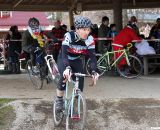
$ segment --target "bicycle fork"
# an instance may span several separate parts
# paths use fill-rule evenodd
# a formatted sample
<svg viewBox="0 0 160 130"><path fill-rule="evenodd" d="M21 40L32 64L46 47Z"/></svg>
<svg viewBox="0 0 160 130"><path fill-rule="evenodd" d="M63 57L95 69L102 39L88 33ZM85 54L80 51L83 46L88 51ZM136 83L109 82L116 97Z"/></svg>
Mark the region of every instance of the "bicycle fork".
<svg viewBox="0 0 160 130"><path fill-rule="evenodd" d="M50 72L53 79L55 79L55 74L54 76L53 71L50 65L50 62L53 62L53 66L55 62L53 56L51 55L47 55L44 57L48 67L49 71ZM59 69L57 68L56 68L57 70Z"/></svg>
<svg viewBox="0 0 160 130"><path fill-rule="evenodd" d="M71 101L71 118L77 120L81 119L80 118L80 98L78 92L79 94L80 90L78 87L79 83L79 79L80 78L76 77L75 86L75 88L73 89ZM73 115L75 114L74 111L75 113L75 108L73 107L76 107L77 105L77 111L78 111L77 115ZM73 101L77 100L77 104Z"/></svg>

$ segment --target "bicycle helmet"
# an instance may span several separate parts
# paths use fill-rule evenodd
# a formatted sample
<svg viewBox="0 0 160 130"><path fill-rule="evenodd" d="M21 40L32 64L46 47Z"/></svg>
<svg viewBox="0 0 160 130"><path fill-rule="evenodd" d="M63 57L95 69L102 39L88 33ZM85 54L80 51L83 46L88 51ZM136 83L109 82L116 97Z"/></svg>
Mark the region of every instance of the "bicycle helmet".
<svg viewBox="0 0 160 130"><path fill-rule="evenodd" d="M39 24L39 20L33 17L34 18L30 18L28 22L28 26L32 28L39 28L40 22Z"/></svg>
<svg viewBox="0 0 160 130"><path fill-rule="evenodd" d="M82 17L77 17L74 22L75 28L88 28L92 26L91 20L86 17L80 16Z"/></svg>

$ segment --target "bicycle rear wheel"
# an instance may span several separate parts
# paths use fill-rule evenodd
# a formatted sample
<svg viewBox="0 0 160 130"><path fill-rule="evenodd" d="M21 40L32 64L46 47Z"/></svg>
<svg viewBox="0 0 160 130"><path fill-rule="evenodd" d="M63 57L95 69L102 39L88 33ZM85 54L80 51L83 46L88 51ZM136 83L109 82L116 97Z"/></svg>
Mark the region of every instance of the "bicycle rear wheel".
<svg viewBox="0 0 160 130"><path fill-rule="evenodd" d="M41 75L40 72L40 66L36 65L36 71L35 69L31 61L32 60L28 60L26 68L27 70L27 72L32 83L34 87L34 88L40 90L38 89L42 89L44 81L44 80Z"/></svg>
<svg viewBox="0 0 160 130"><path fill-rule="evenodd" d="M143 70L142 62L135 56L131 55L129 55L128 58L130 65L126 64L123 68L119 68L119 66L118 68L119 64L123 58L124 58L126 57L122 57L118 62L117 65L117 70L120 75L126 78L131 78L129 79L134 78L136 78L140 76L142 74Z"/></svg>
<svg viewBox="0 0 160 130"><path fill-rule="evenodd" d="M64 115L64 112L62 111L56 111L56 101L54 101L53 106L53 116L54 126L56 127L60 126L61 122L62 123Z"/></svg>
<svg viewBox="0 0 160 130"><path fill-rule="evenodd" d="M76 97L72 98L74 99L71 98L69 105L69 107L66 119L66 130L84 130L85 128L86 118L87 110L86 105L86 101L84 95L80 92L79 92Z"/></svg>

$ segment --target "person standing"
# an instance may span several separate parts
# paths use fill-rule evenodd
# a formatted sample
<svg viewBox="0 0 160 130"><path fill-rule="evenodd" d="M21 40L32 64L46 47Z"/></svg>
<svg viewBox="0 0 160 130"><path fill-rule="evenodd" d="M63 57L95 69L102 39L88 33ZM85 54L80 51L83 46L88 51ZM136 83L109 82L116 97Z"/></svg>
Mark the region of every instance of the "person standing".
<svg viewBox="0 0 160 130"><path fill-rule="evenodd" d="M8 41L8 54L9 66L11 67L9 67L12 73L16 73L19 74L20 72L20 67L19 56L21 52L22 49L21 40L22 37L20 32L18 30L18 26L14 25L16 26L11 26L11 27L7 35L6 41L7 39Z"/></svg>
<svg viewBox="0 0 160 130"><path fill-rule="evenodd" d="M102 23L99 28L98 31L98 38L107 38L109 30L111 29L108 27L109 23L109 18L106 16L105 15L102 19ZM105 40L99 40L98 43L98 49L99 53L104 53L105 51L105 47L106 47L111 45L109 43L111 42L108 42Z"/></svg>

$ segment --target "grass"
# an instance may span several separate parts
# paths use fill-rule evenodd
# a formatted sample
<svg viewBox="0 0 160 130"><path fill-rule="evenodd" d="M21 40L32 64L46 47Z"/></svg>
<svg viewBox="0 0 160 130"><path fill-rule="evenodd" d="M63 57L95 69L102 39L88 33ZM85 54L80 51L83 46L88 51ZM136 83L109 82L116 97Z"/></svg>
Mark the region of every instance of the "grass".
<svg viewBox="0 0 160 130"><path fill-rule="evenodd" d="M10 99L0 98L0 107L4 105L6 103L10 103L8 102L14 101L14 99Z"/></svg>
<svg viewBox="0 0 160 130"><path fill-rule="evenodd" d="M9 129L9 128L14 120L16 115L15 116L14 109L11 107L13 106L8 106L2 107L3 105L8 103L14 100L12 99L0 99L0 108L1 106L0 111L0 130L2 130Z"/></svg>

